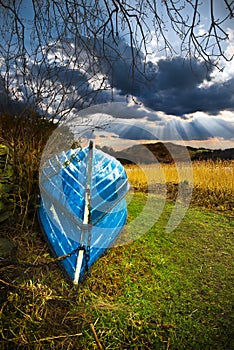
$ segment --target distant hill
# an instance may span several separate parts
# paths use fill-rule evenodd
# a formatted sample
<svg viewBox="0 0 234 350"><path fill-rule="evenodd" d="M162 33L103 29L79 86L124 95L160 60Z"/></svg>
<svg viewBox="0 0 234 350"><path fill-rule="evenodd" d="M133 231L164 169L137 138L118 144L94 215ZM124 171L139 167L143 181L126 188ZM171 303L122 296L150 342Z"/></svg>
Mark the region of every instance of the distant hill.
<svg viewBox="0 0 234 350"><path fill-rule="evenodd" d="M130 164L135 162L145 164L149 164L157 162L166 163L171 163L175 161L186 161L188 158L186 148L189 153L191 161L198 160L206 160L210 159L215 161L219 159L224 160L234 160L234 148L222 150L221 149L215 150L208 149L202 148L195 148L188 146L179 145L168 142L163 143L161 142L155 142L157 143L144 144L140 145L135 145L120 152L115 152L112 148L105 146L100 148L105 152L113 156L118 159L124 164Z"/></svg>

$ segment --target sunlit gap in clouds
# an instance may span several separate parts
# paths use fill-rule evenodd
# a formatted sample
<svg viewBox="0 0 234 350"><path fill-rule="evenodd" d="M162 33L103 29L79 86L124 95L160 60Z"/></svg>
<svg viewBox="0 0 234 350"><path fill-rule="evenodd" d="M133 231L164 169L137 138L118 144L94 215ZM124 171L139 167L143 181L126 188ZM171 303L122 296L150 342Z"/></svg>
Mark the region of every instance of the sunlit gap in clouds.
<svg viewBox="0 0 234 350"><path fill-rule="evenodd" d="M214 116L210 116L203 112L198 112L187 114L182 117L173 115L169 115L161 111L157 112L141 106L119 102L117 103L109 103L90 107L84 111L89 111L87 115L83 117L83 111L78 112L76 111L64 122L69 124L76 120L76 124L80 133L82 129L82 137L88 138L92 136L100 147L107 146L119 151L137 144L152 143L160 141L186 145L198 148L203 147L214 149L219 149L232 148L234 145L234 120L231 112L223 111L220 115ZM73 125L75 135L75 126Z"/></svg>

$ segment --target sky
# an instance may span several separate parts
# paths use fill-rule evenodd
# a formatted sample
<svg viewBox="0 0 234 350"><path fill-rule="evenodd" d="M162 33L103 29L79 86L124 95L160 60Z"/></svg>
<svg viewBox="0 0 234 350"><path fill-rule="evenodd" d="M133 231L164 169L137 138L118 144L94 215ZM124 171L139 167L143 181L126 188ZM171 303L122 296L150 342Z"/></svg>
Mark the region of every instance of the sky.
<svg viewBox="0 0 234 350"><path fill-rule="evenodd" d="M98 110L95 106L95 111L92 116L89 109L84 113L96 123L100 119L104 125L106 117L110 122L108 128L99 128L96 133L96 137L112 145L118 144L121 138L122 145L137 142L152 142L156 140L169 141L191 145L196 147L225 148L234 147L234 60L227 62L221 60L222 72L214 67L207 67L202 60L184 58L179 53L167 58L164 52L159 50L160 43L156 43L154 35L147 50L152 53L146 59L143 53L137 59L137 69L134 74L134 82L129 75L131 68L131 51L128 44L119 39L118 50L122 50L122 60L118 59L113 51L109 51L109 59L112 63L112 69L110 69L109 62L103 58L94 60L92 64L97 65L95 75L88 75L86 63L88 59L88 54L80 53L80 61L82 58L84 64L82 69L76 67L77 53L72 39L66 42L67 48L65 53L61 51L61 42L54 43L47 51L46 69L50 68L50 74L45 70L41 80L45 81L45 90L40 108L42 112L49 105L46 112L50 115L54 112L60 103L59 92L62 85L69 84L69 93L63 104L69 112L68 116L73 119L80 116L80 105L74 102L78 95L86 94L90 97L83 106L89 105L91 96L93 104L102 104ZM43 66L29 60L28 66L32 73L33 86L29 87L23 86L23 76L18 76L14 84L17 91L18 103L23 102L25 95L32 96L32 90L36 90L38 74L43 72ZM229 58L234 52L234 29L232 21L227 21L227 28L230 40L224 48ZM105 75L108 79L108 83L113 89L104 89L98 93L95 92L97 81L101 81ZM204 6L204 14L199 29L202 34L205 29L207 11ZM30 18L30 7L24 6L21 11L26 20ZM5 92L0 80L0 100L4 100ZM0 58L0 73L4 73L4 62ZM176 49L177 43L174 34L170 33ZM60 70L56 77L56 84L53 85L54 73ZM217 5L217 10L221 14L222 8ZM144 66L145 75L141 74ZM24 0L25 5L28 0Z"/></svg>

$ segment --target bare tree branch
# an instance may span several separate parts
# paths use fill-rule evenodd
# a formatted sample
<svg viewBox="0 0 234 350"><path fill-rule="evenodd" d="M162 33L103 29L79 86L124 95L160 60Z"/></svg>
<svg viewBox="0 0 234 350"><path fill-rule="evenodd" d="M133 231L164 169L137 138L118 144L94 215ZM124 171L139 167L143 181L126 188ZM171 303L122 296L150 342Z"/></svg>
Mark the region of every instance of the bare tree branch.
<svg viewBox="0 0 234 350"><path fill-rule="evenodd" d="M177 52L178 48L170 38L171 31L179 38L181 52L185 57L198 58L221 69L220 62L224 60L232 60L234 56L226 56L225 45L228 41L227 24L234 18L234 0L219 0L219 5L223 10L221 15L217 16L217 2L213 0L102 0L66 0L62 1L54 0L28 0L26 13L24 0L0 0L0 20L1 26L0 39L0 74L5 86L9 101L13 100L17 102L16 107L33 108L46 115L66 115L68 107L68 99L70 108L81 108L92 103L94 99L98 97L98 91L108 94L112 87L112 80L107 78L113 74L114 60L123 60L130 67L128 74L133 86L134 81L145 74L144 62L150 52L149 46L153 37L158 42L158 50L163 50L171 55ZM208 19L202 23L203 11L209 7ZM78 88L74 90L74 79ZM130 56L127 51L129 45Z"/></svg>

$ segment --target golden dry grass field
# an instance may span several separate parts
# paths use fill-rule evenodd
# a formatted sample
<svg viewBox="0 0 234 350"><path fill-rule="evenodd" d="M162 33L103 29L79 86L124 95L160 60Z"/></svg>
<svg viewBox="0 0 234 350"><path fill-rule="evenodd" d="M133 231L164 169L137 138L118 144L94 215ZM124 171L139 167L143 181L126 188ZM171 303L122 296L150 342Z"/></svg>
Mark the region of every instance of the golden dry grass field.
<svg viewBox="0 0 234 350"><path fill-rule="evenodd" d="M136 166L132 165L126 166L126 171L130 182L133 187L138 188L148 185L149 186L158 183L165 183L169 182L176 183L183 181L190 183L203 189L209 189L214 191L223 189L224 190L229 190L234 191L234 161L221 161L215 162L208 160L210 161L196 161L189 164L185 163L173 164L156 164Z"/></svg>
<svg viewBox="0 0 234 350"><path fill-rule="evenodd" d="M137 191L148 191L149 188L154 188L155 193L162 193L161 189L167 187L167 198L175 200L178 189L178 184L182 183L186 186L190 186L193 190L193 194L191 202L193 204L199 205L220 210L228 210L233 212L234 204L234 161L209 161L195 161L190 163L164 164L160 164L142 165L138 166L134 165L127 165L125 168L132 187Z"/></svg>

